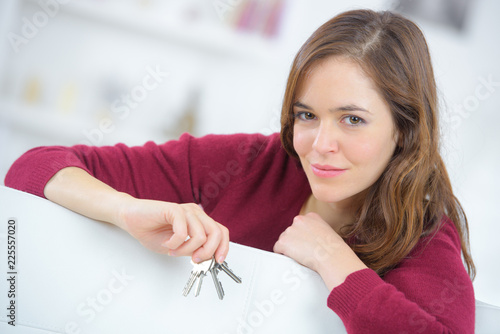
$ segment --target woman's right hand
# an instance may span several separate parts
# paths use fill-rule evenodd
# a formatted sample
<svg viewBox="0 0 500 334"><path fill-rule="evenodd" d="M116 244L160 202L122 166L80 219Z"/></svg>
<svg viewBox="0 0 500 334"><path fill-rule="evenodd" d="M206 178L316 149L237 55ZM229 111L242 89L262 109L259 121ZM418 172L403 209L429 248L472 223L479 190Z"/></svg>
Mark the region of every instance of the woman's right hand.
<svg viewBox="0 0 500 334"><path fill-rule="evenodd" d="M229 246L229 233L228 229L208 216L201 207L194 203L180 204L151 200L144 200L128 197L121 202L115 224L122 228L134 237L147 248L155 252L167 254L174 256L191 256L193 261L197 263L215 256L217 262L222 263L228 254Z"/></svg>
<svg viewBox="0 0 500 334"><path fill-rule="evenodd" d="M229 233L227 228L211 219L199 206L193 203L185 204L180 204L151 200L144 200L135 198L128 194L116 190L92 176L84 170L77 167L66 167L57 172L47 183L44 189L45 196L50 200L78 213L93 219L112 223L120 227L137 239L147 248L158 253L167 253L173 256L191 256L194 262L210 259L213 255L218 262L222 262L227 255L229 248Z"/></svg>

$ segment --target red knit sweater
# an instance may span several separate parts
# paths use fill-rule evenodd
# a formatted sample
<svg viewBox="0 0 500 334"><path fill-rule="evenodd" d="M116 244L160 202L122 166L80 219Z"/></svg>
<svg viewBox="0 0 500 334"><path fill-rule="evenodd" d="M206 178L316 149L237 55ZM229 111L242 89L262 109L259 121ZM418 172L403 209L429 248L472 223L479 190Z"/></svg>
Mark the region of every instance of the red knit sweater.
<svg viewBox="0 0 500 334"><path fill-rule="evenodd" d="M122 144L111 147L44 147L30 150L18 159L10 169L4 182L8 186L42 196L45 184L61 168L72 166L80 167L117 190L126 192L136 197L181 203L192 202L200 203L208 215L229 228L231 240L237 243L271 251L280 234L289 226L311 192L307 179L297 160L289 157L281 147L278 133L270 136L240 134L234 135L217 135L195 138L186 134L178 140L159 145L150 142L140 147L128 147ZM348 333L474 333L475 300L471 281L462 263L459 236L453 224L447 220L437 233L420 241L408 257L381 279L373 270L365 269L349 275L345 282L332 290L327 299L328 306L342 318Z"/></svg>

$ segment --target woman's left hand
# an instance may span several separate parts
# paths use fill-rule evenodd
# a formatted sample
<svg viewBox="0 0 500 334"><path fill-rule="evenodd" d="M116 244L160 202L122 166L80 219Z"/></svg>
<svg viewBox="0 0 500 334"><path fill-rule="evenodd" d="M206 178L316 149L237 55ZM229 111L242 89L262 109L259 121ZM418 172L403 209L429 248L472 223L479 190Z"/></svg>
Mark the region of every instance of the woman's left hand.
<svg viewBox="0 0 500 334"><path fill-rule="evenodd" d="M274 252L283 254L293 259L299 263L319 273L329 290L331 290L345 281L346 277L350 274L356 271L367 268L366 266L330 225L323 220L320 216L314 213L307 213L309 214L296 216L293 221L292 225L283 232L274 246Z"/></svg>

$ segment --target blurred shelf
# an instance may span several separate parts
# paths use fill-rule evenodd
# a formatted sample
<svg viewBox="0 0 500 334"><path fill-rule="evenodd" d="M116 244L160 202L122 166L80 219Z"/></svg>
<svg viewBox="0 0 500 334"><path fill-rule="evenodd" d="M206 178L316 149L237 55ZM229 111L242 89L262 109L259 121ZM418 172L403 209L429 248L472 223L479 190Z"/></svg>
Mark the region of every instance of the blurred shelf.
<svg viewBox="0 0 500 334"><path fill-rule="evenodd" d="M0 97L0 123L2 127L8 129L13 132L22 133L25 138L48 138L58 145L72 145L85 143L98 146L107 145L113 145L118 142L122 142L129 145L141 145L148 141L153 141L160 143L170 139L176 138L172 133L152 126L139 128L134 124L125 125L112 120L110 126L114 127L108 131L104 132L99 127L99 121L92 122L86 117L70 114L65 114L51 110L53 109L18 104L12 101L8 101Z"/></svg>
<svg viewBox="0 0 500 334"><path fill-rule="evenodd" d="M70 115L59 114L50 110L38 107L26 106L22 106L14 102L4 100L0 98L0 122L5 126L15 131L22 131L51 138L56 138L63 139L65 142L78 140L83 138L82 129L91 129L96 126L87 120Z"/></svg>
<svg viewBox="0 0 500 334"><path fill-rule="evenodd" d="M167 44L174 45L172 53L178 52L182 56L186 54L194 54L208 64L215 58L224 62L228 59L237 61L239 66L259 69L263 67L267 69L283 63L283 39L277 35L266 37L259 31L248 32L242 31L219 18L213 6L214 2L203 0L131 0L127 1L109 0L73 0L63 4L57 1L49 2L54 6L51 13L46 12L55 27L47 39L55 46L59 36L69 37L64 32L78 31L70 36L78 45L78 35L90 29L92 34L107 33L111 31L112 38L121 34L139 36L135 39L151 39L153 48L162 48ZM9 129L28 135L51 138L63 143L85 141L85 132L96 128L97 120L96 112L83 107L71 113L60 112L52 94L40 99L55 106L28 105L11 97L23 94L11 94L17 90L23 92L29 89L30 81L34 74L26 70L15 83L15 88L5 90L0 97L0 122ZM40 0L10 0L17 3L15 15L33 22L33 17L44 10ZM134 142L144 141L145 136L138 132L139 124L123 124L105 138L107 142L124 138L132 138ZM66 78L54 78L51 70L59 65L56 58L47 57L43 62L35 63L50 68L42 72L47 77L39 80L50 86L43 91L56 91ZM149 124L141 124L141 131L151 137L162 139L167 136L171 136L175 131L169 127L165 129ZM194 8L201 15L186 16L186 8ZM84 97L92 100L93 90ZM126 49L135 47L132 42L125 45ZM94 99L100 100L102 96L95 95ZM284 12L280 12L282 22ZM64 34L56 34L62 30Z"/></svg>
<svg viewBox="0 0 500 334"><path fill-rule="evenodd" d="M217 55L228 56L237 56L251 60L272 63L280 60L279 49L280 40L276 37L266 38L260 35L239 31L224 25L222 22L208 22L204 20L197 22L184 22L174 14L159 10L155 11L153 7L143 8L133 5L129 2L122 3L103 1L83 1L79 0L58 6L60 11L86 20L120 28L158 38L166 41ZM38 0L24 0L28 3L38 6Z"/></svg>

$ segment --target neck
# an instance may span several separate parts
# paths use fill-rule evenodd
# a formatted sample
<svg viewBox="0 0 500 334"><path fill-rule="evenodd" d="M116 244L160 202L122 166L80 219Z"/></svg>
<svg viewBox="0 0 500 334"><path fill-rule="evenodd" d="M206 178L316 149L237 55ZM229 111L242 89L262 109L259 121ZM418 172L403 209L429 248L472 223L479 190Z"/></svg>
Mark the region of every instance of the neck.
<svg viewBox="0 0 500 334"><path fill-rule="evenodd" d="M338 202L332 203L322 202L315 198L312 193L304 205L300 213L302 215L312 212L316 213L338 233L345 226L354 222L355 218L355 212L356 208L359 203L359 198L351 198Z"/></svg>

